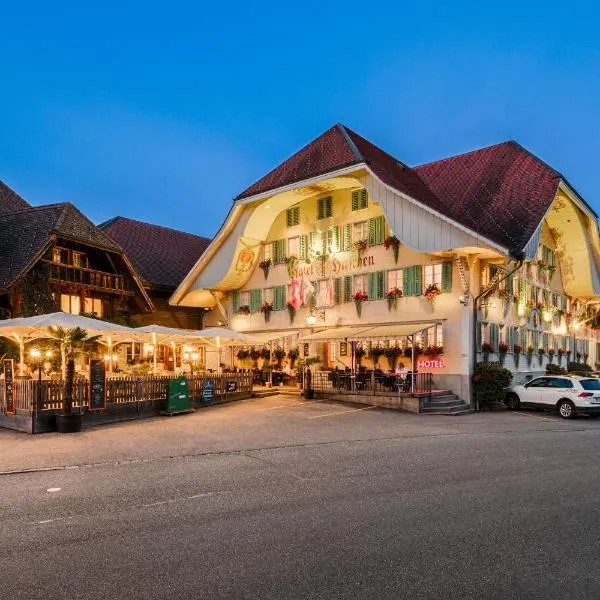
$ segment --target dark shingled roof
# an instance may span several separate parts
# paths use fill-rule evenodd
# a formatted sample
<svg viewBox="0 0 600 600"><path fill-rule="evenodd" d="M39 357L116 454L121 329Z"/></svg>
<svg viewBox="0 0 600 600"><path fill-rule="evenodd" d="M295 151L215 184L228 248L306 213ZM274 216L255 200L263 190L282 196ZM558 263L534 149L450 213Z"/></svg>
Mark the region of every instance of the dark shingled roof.
<svg viewBox="0 0 600 600"><path fill-rule="evenodd" d="M516 253L523 250L555 198L562 175L514 141L503 143L420 166L414 169L421 178L444 203L444 214L490 240Z"/></svg>
<svg viewBox="0 0 600 600"><path fill-rule="evenodd" d="M0 214L5 213L14 212L20 210L26 209L31 207L31 205L9 187L0 180Z"/></svg>
<svg viewBox="0 0 600 600"><path fill-rule="evenodd" d="M249 197L354 165L366 164L387 184L419 201L431 206L439 207L440 203L434 195L410 168L354 132L342 124L337 124L318 137L240 194L237 199Z"/></svg>
<svg viewBox="0 0 600 600"><path fill-rule="evenodd" d="M150 287L166 287L174 289L179 285L200 257L210 242L210 239L172 229L122 217L116 217L98 226L113 238L121 247L146 285Z"/></svg>
<svg viewBox="0 0 600 600"><path fill-rule="evenodd" d="M70 203L62 203L29 208L10 213L0 214L0 271L0 289L6 289L18 278L21 273L36 262L42 256L50 242L53 234L72 240L78 241L107 250L120 253L121 249Z"/></svg>

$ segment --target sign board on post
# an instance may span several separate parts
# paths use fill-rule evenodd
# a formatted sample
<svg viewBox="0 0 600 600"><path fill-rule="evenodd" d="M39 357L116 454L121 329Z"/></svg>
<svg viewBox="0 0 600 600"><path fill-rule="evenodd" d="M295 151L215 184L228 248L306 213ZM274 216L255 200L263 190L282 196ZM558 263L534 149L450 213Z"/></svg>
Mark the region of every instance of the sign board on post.
<svg viewBox="0 0 600 600"><path fill-rule="evenodd" d="M203 384L202 397L202 402L208 402L214 400L214 387L215 389L214 381L210 379L205 379Z"/></svg>
<svg viewBox="0 0 600 600"><path fill-rule="evenodd" d="M226 391L228 393L232 393L236 391L237 387L237 382L235 381L229 381L227 382Z"/></svg>
<svg viewBox="0 0 600 600"><path fill-rule="evenodd" d="M6 414L15 415L16 413L16 406L14 400L14 363L13 359L4 359L3 362L4 378L5 400L5 410Z"/></svg>
<svg viewBox="0 0 600 600"><path fill-rule="evenodd" d="M90 361L90 382L89 405L89 410L106 410L106 375L104 361L95 359Z"/></svg>

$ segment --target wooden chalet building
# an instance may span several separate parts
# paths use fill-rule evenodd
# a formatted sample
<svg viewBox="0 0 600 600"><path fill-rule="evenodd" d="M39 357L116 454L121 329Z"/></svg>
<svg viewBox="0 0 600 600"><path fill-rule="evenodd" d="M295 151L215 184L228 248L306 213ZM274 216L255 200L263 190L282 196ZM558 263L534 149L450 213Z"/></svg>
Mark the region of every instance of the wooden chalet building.
<svg viewBox="0 0 600 600"><path fill-rule="evenodd" d="M99 317L126 321L133 315L152 313L154 306L140 279L122 249L110 238L70 203L51 204L33 207L0 180L0 310L0 317L7 318L52 312L59 310L76 314L94 314Z"/></svg>

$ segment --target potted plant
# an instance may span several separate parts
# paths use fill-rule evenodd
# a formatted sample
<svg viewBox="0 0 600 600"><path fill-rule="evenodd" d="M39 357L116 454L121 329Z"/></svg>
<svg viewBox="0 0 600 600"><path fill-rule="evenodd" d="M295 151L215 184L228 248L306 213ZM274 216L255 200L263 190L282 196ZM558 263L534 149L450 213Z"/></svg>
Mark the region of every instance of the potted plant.
<svg viewBox="0 0 600 600"><path fill-rule="evenodd" d="M373 346L370 348L369 357L373 362L373 366L376 367L380 357L384 354L385 350L383 347L379 346Z"/></svg>
<svg viewBox="0 0 600 600"><path fill-rule="evenodd" d="M290 362L290 368L293 369L297 360L299 357L299 351L297 348L293 348L288 351L287 356Z"/></svg>
<svg viewBox="0 0 600 600"><path fill-rule="evenodd" d="M399 288L393 287L386 293L386 297L389 311L396 308L398 299L402 297L403 293Z"/></svg>
<svg viewBox="0 0 600 600"><path fill-rule="evenodd" d="M426 299L433 303L437 297L441 292L440 288L434 283L428 285L425 290L424 295Z"/></svg>
<svg viewBox="0 0 600 600"><path fill-rule="evenodd" d="M262 357L261 351L258 350L253 347L252 347L249 353L249 358L253 361L253 365L255 369L258 368L258 359Z"/></svg>
<svg viewBox="0 0 600 600"><path fill-rule="evenodd" d="M260 262L259 262L258 266L262 269L264 274L265 280L268 278L269 271L272 264L272 262L270 258L267 259Z"/></svg>
<svg viewBox="0 0 600 600"><path fill-rule="evenodd" d="M557 352L558 358L558 364L560 365L562 362L562 358L566 352L564 348L559 348Z"/></svg>
<svg viewBox="0 0 600 600"><path fill-rule="evenodd" d="M440 355L443 354L443 346L431 345L426 348L424 353L428 356L435 357Z"/></svg>
<svg viewBox="0 0 600 600"><path fill-rule="evenodd" d="M402 352L401 348L397 346L389 346L385 351L385 355L389 365L390 370L394 371L396 367L397 361Z"/></svg>
<svg viewBox="0 0 600 600"><path fill-rule="evenodd" d="M250 309L249 305L240 305L238 309L238 314L250 314Z"/></svg>
<svg viewBox="0 0 600 600"><path fill-rule="evenodd" d="M357 366L360 367L362 358L366 355L366 351L362 346L358 346L355 350L355 357L357 362Z"/></svg>
<svg viewBox="0 0 600 600"><path fill-rule="evenodd" d="M514 356L513 356L516 369L517 367L518 369L520 359L520 355L522 351L522 347L518 344L514 344L513 349Z"/></svg>
<svg viewBox="0 0 600 600"><path fill-rule="evenodd" d="M368 247L368 241L365 239L361 239L363 240L358 240L354 242L352 246L356 253L358 258L360 259Z"/></svg>
<svg viewBox="0 0 600 600"><path fill-rule="evenodd" d="M286 353L282 348L278 347L275 351L274 349L273 355L276 361L278 370L281 369L283 359L285 358L286 354Z"/></svg>
<svg viewBox="0 0 600 600"><path fill-rule="evenodd" d="M261 309L260 309L264 316L265 323L267 323L270 321L270 317L273 310L273 304L268 302L266 302L262 304Z"/></svg>
<svg viewBox="0 0 600 600"><path fill-rule="evenodd" d="M312 374L310 368L311 365L320 363L322 361L318 356L306 358L304 362L306 368L303 374L304 394L305 399L312 399L314 396L314 391L312 387Z"/></svg>
<svg viewBox="0 0 600 600"><path fill-rule="evenodd" d="M244 349L240 349L237 353L237 357L239 361L243 364L246 359L250 358L250 353L248 350Z"/></svg>
<svg viewBox="0 0 600 600"><path fill-rule="evenodd" d="M361 318L362 309L362 303L368 300L368 294L363 291L356 291L352 296L352 300L354 301L358 317Z"/></svg>
<svg viewBox="0 0 600 600"><path fill-rule="evenodd" d="M555 355L555 351L554 348L549 348L548 353L549 359L549 363L552 364L554 355Z"/></svg>
<svg viewBox="0 0 600 600"><path fill-rule="evenodd" d="M483 362L489 362L489 354L493 352L494 352L494 350L492 346L489 342L483 342L482 345Z"/></svg>
<svg viewBox="0 0 600 600"><path fill-rule="evenodd" d="M286 263L288 275L290 278L294 277L297 263L298 263L298 257L294 255L290 255L284 259L285 264Z"/></svg>
<svg viewBox="0 0 600 600"><path fill-rule="evenodd" d="M290 321L290 324L293 324L295 319L296 313L296 309L292 302L289 300L286 304L286 306L288 313Z"/></svg>
<svg viewBox="0 0 600 600"><path fill-rule="evenodd" d="M260 351L260 357L265 361L270 361L271 355L271 353L269 349L265 347L263 347Z"/></svg>
<svg viewBox="0 0 600 600"><path fill-rule="evenodd" d="M509 350L509 346L508 344L504 342L500 342L498 347L499 361L502 366L504 364L506 355Z"/></svg>
<svg viewBox="0 0 600 600"><path fill-rule="evenodd" d="M546 352L544 348L543 347L539 347L537 351L538 357L538 362L541 367L543 360L543 358Z"/></svg>
<svg viewBox="0 0 600 600"><path fill-rule="evenodd" d="M391 235L384 239L384 247L386 250L390 248L393 250L395 264L397 264L398 260L399 253L400 241L395 235Z"/></svg>
<svg viewBox="0 0 600 600"><path fill-rule="evenodd" d="M101 336L88 336L87 332L79 327L69 329L65 329L58 327L54 335L55 339L59 342L64 349L66 360L66 368L64 389L63 408L62 413L56 414L56 421L57 431L61 433L77 432L81 430L82 422L82 417L81 413L73 414L72 410L73 398L73 391L75 371L75 356L91 344L95 344Z"/></svg>

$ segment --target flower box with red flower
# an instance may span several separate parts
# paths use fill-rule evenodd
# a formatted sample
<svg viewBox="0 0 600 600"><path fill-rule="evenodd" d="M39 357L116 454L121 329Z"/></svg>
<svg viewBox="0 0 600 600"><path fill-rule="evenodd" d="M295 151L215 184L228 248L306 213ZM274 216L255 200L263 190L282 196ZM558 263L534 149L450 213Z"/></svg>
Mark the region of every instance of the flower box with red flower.
<svg viewBox="0 0 600 600"><path fill-rule="evenodd" d="M562 357L566 352L566 349L562 348L559 348L557 352L558 356Z"/></svg>
<svg viewBox="0 0 600 600"><path fill-rule="evenodd" d="M424 294L424 295L429 301L433 302L436 298L441 292L440 288L435 283L433 284L429 284L426 288Z"/></svg>
<svg viewBox="0 0 600 600"><path fill-rule="evenodd" d="M516 354L520 354L522 351L522 346L518 344L515 344L513 347L513 352Z"/></svg>
<svg viewBox="0 0 600 600"><path fill-rule="evenodd" d="M509 351L509 347L510 348L508 344L504 342L500 342L499 345L499 353L501 353L505 354Z"/></svg>
<svg viewBox="0 0 600 600"><path fill-rule="evenodd" d="M489 353L494 352L493 346L488 342L484 342L482 345L482 352L485 353Z"/></svg>
<svg viewBox="0 0 600 600"><path fill-rule="evenodd" d="M553 356L555 355L555 351L554 348L549 348L548 353L548 355L552 357Z"/></svg>

